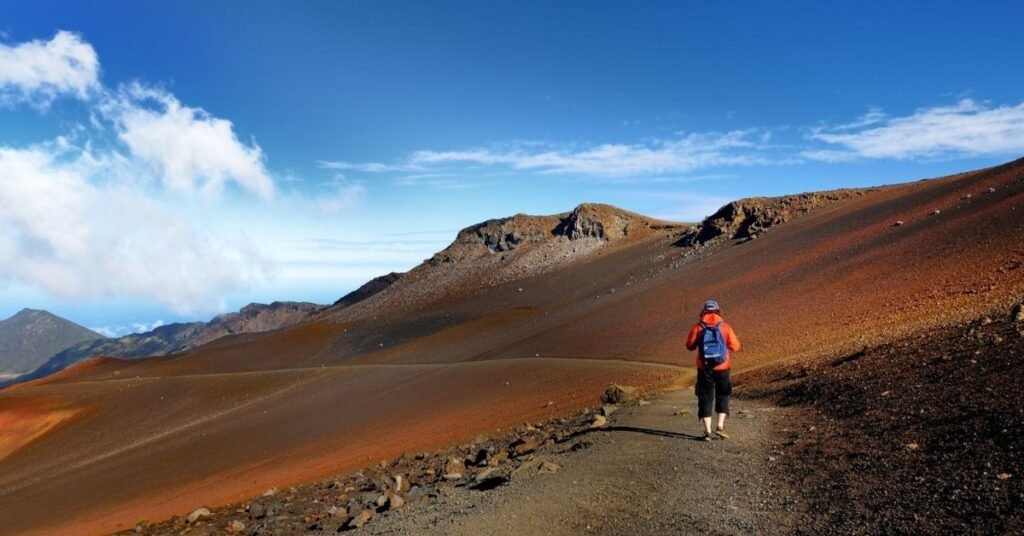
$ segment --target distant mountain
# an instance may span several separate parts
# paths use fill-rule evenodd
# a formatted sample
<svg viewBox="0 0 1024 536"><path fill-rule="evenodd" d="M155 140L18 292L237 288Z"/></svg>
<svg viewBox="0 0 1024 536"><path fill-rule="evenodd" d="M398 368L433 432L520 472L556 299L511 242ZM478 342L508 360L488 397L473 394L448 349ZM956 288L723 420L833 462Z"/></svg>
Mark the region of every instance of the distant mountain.
<svg viewBox="0 0 1024 536"><path fill-rule="evenodd" d="M49 359L30 374L19 380L26 380L41 378L62 370L80 361L96 356L105 356L131 358L165 355L184 351L213 341L227 335L267 331L293 325L305 319L323 307L319 305L305 302L274 302L268 305L255 303L247 305L237 312L220 315L209 322L175 323L159 327L147 332L99 340L88 340L51 354Z"/></svg>
<svg viewBox="0 0 1024 536"><path fill-rule="evenodd" d="M38 310L25 308L8 319L0 321L0 374L18 374L33 370L55 354L75 344L103 339L102 335L44 310Z"/></svg>

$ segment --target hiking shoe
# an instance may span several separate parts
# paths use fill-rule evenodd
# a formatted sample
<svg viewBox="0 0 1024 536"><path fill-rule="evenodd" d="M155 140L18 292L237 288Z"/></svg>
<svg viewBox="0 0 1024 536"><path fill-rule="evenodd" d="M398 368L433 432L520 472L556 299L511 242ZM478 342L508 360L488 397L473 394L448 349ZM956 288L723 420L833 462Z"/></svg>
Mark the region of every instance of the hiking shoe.
<svg viewBox="0 0 1024 536"><path fill-rule="evenodd" d="M712 441L712 437L710 433L706 432L705 431L701 438L702 442L703 441L709 442Z"/></svg>
<svg viewBox="0 0 1024 536"><path fill-rule="evenodd" d="M730 437L725 431L723 428L718 428L715 433L717 436L723 439L727 439Z"/></svg>

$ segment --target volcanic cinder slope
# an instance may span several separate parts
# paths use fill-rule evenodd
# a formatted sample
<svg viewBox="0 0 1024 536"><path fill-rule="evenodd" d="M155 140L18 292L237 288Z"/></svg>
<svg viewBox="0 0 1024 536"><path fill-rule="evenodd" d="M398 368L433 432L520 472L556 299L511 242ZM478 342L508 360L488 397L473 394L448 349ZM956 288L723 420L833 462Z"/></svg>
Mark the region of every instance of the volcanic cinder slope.
<svg viewBox="0 0 1024 536"><path fill-rule="evenodd" d="M603 205L584 205L570 213L546 217L516 216L463 229L450 247L363 299L341 303L296 326L267 333L230 336L184 353L135 361L93 360L45 379L0 391L0 421L30 434L0 431L0 526L13 533L84 533L127 528L140 519L158 520L203 505L235 501L269 488L300 482L402 453L444 446L528 420L567 412L592 403L608 381L653 387L684 378L693 358L682 351L682 340L704 298L719 298L746 345L734 364L740 371L824 355L837 355L923 328L951 323L1018 300L1024 287L1024 161L994 168L905 185L735 202L698 225L664 223ZM60 501L62 516L53 516L54 501Z"/></svg>

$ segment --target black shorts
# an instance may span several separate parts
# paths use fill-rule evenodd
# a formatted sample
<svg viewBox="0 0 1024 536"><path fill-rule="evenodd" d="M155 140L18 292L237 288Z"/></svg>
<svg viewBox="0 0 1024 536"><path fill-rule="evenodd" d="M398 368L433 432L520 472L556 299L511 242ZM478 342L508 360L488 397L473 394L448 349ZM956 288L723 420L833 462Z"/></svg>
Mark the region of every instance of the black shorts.
<svg viewBox="0 0 1024 536"><path fill-rule="evenodd" d="M695 393L698 399L698 418L712 417L712 409L717 413L729 414L729 397L732 391L731 379L729 370L717 371L698 369Z"/></svg>

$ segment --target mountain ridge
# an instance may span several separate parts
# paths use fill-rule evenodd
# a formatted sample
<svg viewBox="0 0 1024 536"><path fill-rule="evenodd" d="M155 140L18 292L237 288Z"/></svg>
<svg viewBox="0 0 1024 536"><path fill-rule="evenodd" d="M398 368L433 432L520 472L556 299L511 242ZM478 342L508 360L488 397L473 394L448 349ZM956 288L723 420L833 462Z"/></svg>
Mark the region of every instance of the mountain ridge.
<svg viewBox="0 0 1024 536"><path fill-rule="evenodd" d="M49 357L71 346L86 341L104 339L103 335L45 310L24 308L7 319L0 321L0 373L18 374L28 372L41 365Z"/></svg>

